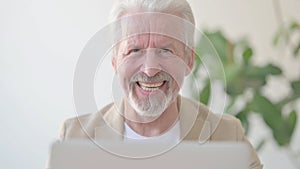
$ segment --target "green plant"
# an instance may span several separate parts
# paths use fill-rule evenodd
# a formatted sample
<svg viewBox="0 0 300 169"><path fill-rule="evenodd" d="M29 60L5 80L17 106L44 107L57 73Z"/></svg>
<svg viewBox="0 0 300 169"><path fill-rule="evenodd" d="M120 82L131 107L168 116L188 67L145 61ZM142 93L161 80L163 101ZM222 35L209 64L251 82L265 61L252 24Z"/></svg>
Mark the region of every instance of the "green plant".
<svg viewBox="0 0 300 169"><path fill-rule="evenodd" d="M198 89L193 82L192 87L193 93L200 93L200 95L195 95L194 97L203 103L208 104L211 94L211 84L216 80L222 80L224 89L230 101L227 106L226 104L225 113L233 114L240 119L247 132L249 128L249 116L252 114L256 114L260 116L268 127L271 129L273 138L279 147L289 147L294 133L297 122L297 115L296 108L294 103L300 98L300 78L293 81L286 79L289 83L290 87L292 91L291 94L283 98L277 102L272 101L262 93L268 82L270 76L273 76L285 78L280 67L270 63L263 66L258 66L253 63L254 50L245 39L234 42L230 40L220 31L210 32L212 31L204 31L203 35L200 39L195 49L197 57L195 57L195 68L193 72L194 77L204 86L200 89ZM212 79L208 76L199 75L199 71L204 68L205 64L201 61L203 56L213 57L217 51L224 68L225 79ZM298 23L292 22L288 28L284 27L280 28L274 39L274 45L282 45L289 48L296 57L299 55L300 45L300 41L295 45L290 46L289 38L297 31L300 32L300 27ZM260 143L257 147L258 150L263 146L267 139L262 138ZM244 100L244 105L236 109L237 101ZM284 112L284 108L289 107L290 112ZM216 51L212 50L209 46L213 46ZM219 75L212 75L215 77L219 77Z"/></svg>

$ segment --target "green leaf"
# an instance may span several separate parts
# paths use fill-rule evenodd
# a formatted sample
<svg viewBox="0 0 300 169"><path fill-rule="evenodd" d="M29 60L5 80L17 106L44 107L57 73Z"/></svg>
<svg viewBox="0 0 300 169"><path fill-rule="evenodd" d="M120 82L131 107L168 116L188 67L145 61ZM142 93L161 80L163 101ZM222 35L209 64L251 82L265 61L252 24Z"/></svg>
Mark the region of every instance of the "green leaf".
<svg viewBox="0 0 300 169"><path fill-rule="evenodd" d="M222 61L226 63L228 58L227 53L227 41L223 34L219 31L216 32L209 35L208 36L211 41L217 52L221 58Z"/></svg>
<svg viewBox="0 0 300 169"><path fill-rule="evenodd" d="M278 144L278 145L283 146L289 145L291 141L291 139L295 129L297 120L297 113L294 111L292 111L287 118L283 118L283 123L281 123L281 128L277 129L274 133L273 131L273 135Z"/></svg>
<svg viewBox="0 0 300 169"><path fill-rule="evenodd" d="M241 122L245 130L245 134L248 135L249 130L249 126L248 113L250 112L246 111L242 110L244 111L239 112L236 116Z"/></svg>
<svg viewBox="0 0 300 169"><path fill-rule="evenodd" d="M195 66L197 66L201 64L202 63L200 57L199 53L201 52L196 50L195 51L194 55L195 53L194 61L195 59ZM198 49L199 51L199 48Z"/></svg>
<svg viewBox="0 0 300 169"><path fill-rule="evenodd" d="M281 35L279 31L278 33L276 33L273 39L273 44L274 46L278 45Z"/></svg>
<svg viewBox="0 0 300 169"><path fill-rule="evenodd" d="M286 105L287 104L294 102L298 99L300 98L300 80L296 80L298 81L294 81L290 83L292 90L291 95L284 98L276 104L281 107L282 107Z"/></svg>
<svg viewBox="0 0 300 169"><path fill-rule="evenodd" d="M262 139L259 143L256 148L256 151L260 151L264 145L265 145L266 141L265 139Z"/></svg>
<svg viewBox="0 0 300 169"><path fill-rule="evenodd" d="M300 25L296 22L298 21L292 21L290 24L289 28L290 32L292 32L296 30L300 30Z"/></svg>
<svg viewBox="0 0 300 169"><path fill-rule="evenodd" d="M275 46L279 44L280 40L281 42L283 38L284 40L285 35L285 31L283 27L281 27L277 32L274 37L273 41L273 45Z"/></svg>
<svg viewBox="0 0 300 169"><path fill-rule="evenodd" d="M247 75L251 77L265 78L266 76L271 75L280 75L282 72L282 70L278 67L274 65L270 64L267 65L263 67L254 67L256 66L249 67L248 72L247 70Z"/></svg>
<svg viewBox="0 0 300 169"><path fill-rule="evenodd" d="M289 115L287 119L287 125L289 132L289 134L291 137L295 129L297 122L297 113L294 109Z"/></svg>
<svg viewBox="0 0 300 169"><path fill-rule="evenodd" d="M245 75L245 69L240 65L236 64L233 64L225 66L226 82L226 91L229 95L234 97L239 95L242 94L247 87L243 84L246 83L248 83L248 81L246 82Z"/></svg>
<svg viewBox="0 0 300 169"><path fill-rule="evenodd" d="M300 80L296 81L295 81L291 83L291 86L293 90L293 93L297 95L300 95Z"/></svg>
<svg viewBox="0 0 300 169"><path fill-rule="evenodd" d="M232 50L233 46L231 42L228 41L222 33L221 31L212 32L208 32L206 31L197 44L196 53L198 53L200 57L204 55L214 56L218 55L220 58L223 64L227 64L231 57L232 58L233 53Z"/></svg>
<svg viewBox="0 0 300 169"><path fill-rule="evenodd" d="M297 46L293 49L293 54L295 57L298 56L298 55L300 51L300 41L299 41Z"/></svg>
<svg viewBox="0 0 300 169"><path fill-rule="evenodd" d="M247 88L259 89L260 88L266 84L267 78L268 76L273 75L278 75L282 73L281 69L280 68L270 64L268 65L263 67L259 67L251 65L248 65L244 67L244 70L240 71L239 78L241 79L237 80L236 80L234 85L238 84L242 86L238 87L243 90Z"/></svg>
<svg viewBox="0 0 300 169"><path fill-rule="evenodd" d="M276 130L282 126L278 123L283 120L282 119L281 110L278 109L270 100L263 96L258 93L256 93L250 105L251 110L258 113L262 115L263 118L266 123L273 131Z"/></svg>
<svg viewBox="0 0 300 169"><path fill-rule="evenodd" d="M244 78L243 82L244 88L252 88L257 89L265 85L267 80L267 77L271 75L280 75L282 72L280 68L271 64L268 65L263 67L258 67L250 65L248 65L245 69L245 74L240 75Z"/></svg>
<svg viewBox="0 0 300 169"><path fill-rule="evenodd" d="M200 102L206 105L208 105L209 100L211 93L211 88L210 81L208 80L205 86L202 90L199 97Z"/></svg>
<svg viewBox="0 0 300 169"><path fill-rule="evenodd" d="M246 64L247 63L248 63L251 58L253 54L253 52L252 48L248 47L243 53L243 58Z"/></svg>
<svg viewBox="0 0 300 169"><path fill-rule="evenodd" d="M236 64L229 64L231 65L226 65L224 68L226 77L226 81L227 83L231 83L235 81L236 81L237 78L240 78L240 74L242 70L242 67L240 65Z"/></svg>
<svg viewBox="0 0 300 169"><path fill-rule="evenodd" d="M280 109L277 107L270 101L265 97L260 95L259 93L256 93L251 103L251 109L256 112L262 115L263 118L266 124L272 129L272 133L275 140L279 146L282 146L289 145L296 125L297 119L297 113L294 111L291 112L288 117L283 117Z"/></svg>

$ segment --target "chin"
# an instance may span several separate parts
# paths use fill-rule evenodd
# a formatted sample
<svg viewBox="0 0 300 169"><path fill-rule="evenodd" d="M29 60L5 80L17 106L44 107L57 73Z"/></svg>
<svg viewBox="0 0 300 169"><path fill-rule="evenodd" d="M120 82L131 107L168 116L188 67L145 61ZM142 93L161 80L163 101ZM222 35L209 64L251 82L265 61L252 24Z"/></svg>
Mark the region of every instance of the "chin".
<svg viewBox="0 0 300 169"><path fill-rule="evenodd" d="M133 92L130 92L129 97L129 102L132 107L136 112L139 116L144 117L149 117L153 118L154 117L158 117L162 115L163 113L168 107L172 101L173 99L173 94L170 92L169 91L167 95L162 92L160 95L154 95L156 96L149 95L147 98L141 99L136 98L133 94Z"/></svg>

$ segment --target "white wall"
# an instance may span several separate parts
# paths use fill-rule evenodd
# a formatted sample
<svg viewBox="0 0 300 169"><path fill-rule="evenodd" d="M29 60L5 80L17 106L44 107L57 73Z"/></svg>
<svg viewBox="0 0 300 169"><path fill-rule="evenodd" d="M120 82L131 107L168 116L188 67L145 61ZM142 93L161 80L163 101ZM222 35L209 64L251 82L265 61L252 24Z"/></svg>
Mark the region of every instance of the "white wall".
<svg viewBox="0 0 300 169"><path fill-rule="evenodd" d="M50 143L55 139L60 125L65 119L76 115L73 105L72 88L72 81L75 65L82 49L91 36L107 23L107 18L113 2L96 0L12 0L8 1L0 0L0 115L0 131L1 135L0 142L0 168L9 168L13 169L22 168L43 168L46 160ZM225 1L215 0L190 0L194 10L200 28L222 28L226 34L234 39L244 36L249 37L255 49L257 63L262 64L271 59L277 63L281 59L274 59L278 52L272 48L270 41L277 26L271 0L229 0ZM268 145L261 154L262 159L267 169L293 168L286 156L272 145ZM280 0L285 18L292 16L300 20L299 12L300 0ZM287 76L292 77L299 76L300 61L287 60L285 64ZM99 89L103 97L97 97L99 106L106 104L110 99L110 92L106 88L111 82L103 80L103 90ZM257 134L270 134L261 124L257 118L253 117L253 123L257 123L260 128L251 131L261 131ZM111 79L112 75L108 59L104 68L108 72L103 79ZM256 132L252 133L251 140L256 141ZM275 92L283 93L287 91L281 91L279 87ZM295 139L300 139L299 134Z"/></svg>
<svg viewBox="0 0 300 169"><path fill-rule="evenodd" d="M45 164L50 144L56 138L59 127L65 118L76 116L73 106L72 87L73 72L76 62L82 49L91 36L103 26L107 23L107 18L113 2L94 0L16 0L4 1L0 0L0 7L0 105L0 134L0 168L5 168L16 169L20 168L33 169L43 168Z"/></svg>

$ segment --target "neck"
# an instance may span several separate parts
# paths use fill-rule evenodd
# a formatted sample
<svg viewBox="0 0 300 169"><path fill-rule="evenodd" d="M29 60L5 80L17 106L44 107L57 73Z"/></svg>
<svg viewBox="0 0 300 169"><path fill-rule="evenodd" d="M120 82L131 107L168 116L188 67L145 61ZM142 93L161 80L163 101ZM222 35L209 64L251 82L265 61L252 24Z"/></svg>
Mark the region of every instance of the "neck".
<svg viewBox="0 0 300 169"><path fill-rule="evenodd" d="M176 98L165 111L158 117L143 117L137 114L135 110L134 110L126 100L125 109L125 121L134 131L143 136L149 137L158 136L165 132L173 126L177 121L179 117L179 113Z"/></svg>

